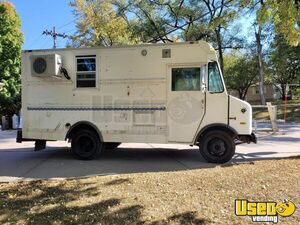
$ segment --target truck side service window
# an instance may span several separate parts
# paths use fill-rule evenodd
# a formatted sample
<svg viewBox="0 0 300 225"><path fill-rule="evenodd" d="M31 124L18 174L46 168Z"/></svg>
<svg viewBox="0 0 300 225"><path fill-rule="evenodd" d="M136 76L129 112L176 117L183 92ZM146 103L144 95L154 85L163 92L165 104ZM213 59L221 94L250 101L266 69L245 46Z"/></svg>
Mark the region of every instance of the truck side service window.
<svg viewBox="0 0 300 225"><path fill-rule="evenodd" d="M172 91L200 91L200 67L192 67L190 68L172 68Z"/></svg>
<svg viewBox="0 0 300 225"><path fill-rule="evenodd" d="M224 89L222 81L217 62L213 61L215 62L209 62L208 65L208 91L214 93L220 93L224 92Z"/></svg>
<svg viewBox="0 0 300 225"><path fill-rule="evenodd" d="M96 87L96 56L94 55L92 56L76 56L76 87L79 88L92 87Z"/></svg>

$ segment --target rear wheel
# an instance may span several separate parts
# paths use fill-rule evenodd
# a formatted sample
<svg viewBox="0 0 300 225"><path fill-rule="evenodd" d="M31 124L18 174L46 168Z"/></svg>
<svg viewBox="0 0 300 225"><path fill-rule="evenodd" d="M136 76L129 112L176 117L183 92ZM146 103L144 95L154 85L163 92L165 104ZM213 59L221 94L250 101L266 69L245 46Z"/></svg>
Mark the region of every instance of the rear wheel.
<svg viewBox="0 0 300 225"><path fill-rule="evenodd" d="M90 130L86 129L85 129L77 131L72 137L71 148L73 153L77 158L85 160L89 160L94 158L101 153L101 152L103 148L103 144L100 140L98 135L94 132Z"/></svg>
<svg viewBox="0 0 300 225"><path fill-rule="evenodd" d="M232 158L235 153L235 147L234 138L230 135L227 133L223 131L211 131L202 136L200 141L199 139L199 146L201 155L203 156L206 161L213 163L224 163L232 159Z"/></svg>

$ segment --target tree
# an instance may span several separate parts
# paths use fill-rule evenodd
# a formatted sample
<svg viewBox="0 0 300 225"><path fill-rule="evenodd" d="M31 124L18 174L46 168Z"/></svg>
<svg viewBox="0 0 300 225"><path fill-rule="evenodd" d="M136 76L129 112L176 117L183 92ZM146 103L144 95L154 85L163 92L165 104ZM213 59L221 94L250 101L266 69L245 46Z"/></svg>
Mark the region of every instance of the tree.
<svg viewBox="0 0 300 225"><path fill-rule="evenodd" d="M290 46L283 36L284 35L277 35L271 45L272 50L270 58L270 68L273 75L273 79L276 84L280 84L281 88L282 99L284 100L286 87L284 85L293 83L300 82L300 46Z"/></svg>
<svg viewBox="0 0 300 225"><path fill-rule="evenodd" d="M241 5L241 9L250 8L250 13L256 12L256 23L255 38L257 46L257 53L259 73L259 90L261 98L261 103L264 104L266 103L264 92L264 75L262 45L261 38L262 40L262 30L264 25L268 24L272 24L274 27L276 32L281 35L287 40L290 45L298 45L300 38L300 25L299 27L300 17L299 5L298 1L292 0L284 0L286 1L278 0L240 0Z"/></svg>
<svg viewBox="0 0 300 225"><path fill-rule="evenodd" d="M226 86L230 89L238 91L239 97L241 99L245 99L248 90L250 86L256 82L257 82L257 72L256 61L254 57L252 56L247 55L243 55L239 53L230 53L232 54L225 55L224 59L225 65L224 70L225 68L225 74L224 78L226 82Z"/></svg>
<svg viewBox="0 0 300 225"><path fill-rule="evenodd" d="M224 61L223 56L224 46L224 42L222 32L235 17L237 15L236 10L236 4L234 4L238 1L228 0L222 0L218 1L210 0L203 0L206 6L209 13L209 27L214 31L217 48L219 56L219 59L221 70L224 74Z"/></svg>
<svg viewBox="0 0 300 225"><path fill-rule="evenodd" d="M231 23L236 17L239 0L210 0L196 1L192 0L188 1L182 0L126 0L76 0L70 4L75 8L75 14L81 19L77 24L78 31L73 40L73 45L78 46L83 46L125 44L131 44L140 41L145 43L149 42L153 43L158 42L173 42L179 40L190 41L205 40L212 43L219 53L219 58L221 69L224 72L223 54L224 50L230 48L238 48L242 46L242 42L236 32L234 34L230 34L228 27L230 27ZM115 23L114 29L109 25Z"/></svg>
<svg viewBox="0 0 300 225"><path fill-rule="evenodd" d="M219 57L221 69L223 72L223 51L227 48L236 48L241 45L239 40L237 46L236 43L238 39L237 34L225 36L226 32L228 35L228 25L235 19L238 0L207 0L199 1L169 0L165 1L155 0L136 1L132 0L128 4L124 9L136 15L140 23L140 33L147 34L148 41L144 38L141 40L148 42L156 42L160 41L165 42L171 42L178 39L189 41L205 40L213 43L219 53Z"/></svg>
<svg viewBox="0 0 300 225"><path fill-rule="evenodd" d="M92 0L88 1L84 0L75 0L69 4L75 9L74 11L75 15L79 18L76 27L77 25L78 32L72 38L72 45L76 47L83 46L109 46L123 44L135 43L139 40L132 36L132 34L129 30L128 26L127 21L116 13L114 5L112 0Z"/></svg>
<svg viewBox="0 0 300 225"><path fill-rule="evenodd" d="M257 30L255 30L255 37L257 49L257 57L258 67L259 73L258 71L259 77L259 91L261 100L261 104L264 105L266 104L266 100L264 90L264 73L263 62L262 45L261 39L262 35L262 27L259 23L258 26Z"/></svg>
<svg viewBox="0 0 300 225"><path fill-rule="evenodd" d="M200 11L196 12L192 12L186 5L184 0L171 0L167 1L155 0L147 0L143 1L129 0L125 5L119 3L124 1L118 1L118 10L119 14L126 18L127 21L131 21L128 23L134 26L130 26L135 34L140 35L142 42L149 42L153 43L158 42L172 42L180 37L182 32L186 31L186 27L189 27L189 23L202 13Z"/></svg>
<svg viewBox="0 0 300 225"><path fill-rule="evenodd" d="M260 15L263 10L265 6L265 0L248 0L244 1L242 0L241 3L241 7L244 8L249 8L250 10L249 9L250 14L256 13L256 17L254 25L255 32L255 36L256 50L257 56L258 76L259 91L261 102L261 104L264 105L266 104L266 100L264 90L264 72L263 63L264 65L263 58L263 53L262 36L263 26L265 25L266 21L261 20L261 19Z"/></svg>
<svg viewBox="0 0 300 225"><path fill-rule="evenodd" d="M296 0L268 0L263 3L258 13L258 20L260 24L266 23L268 21L274 24L275 32L283 37L289 45L295 46L299 45L300 39L300 1Z"/></svg>
<svg viewBox="0 0 300 225"><path fill-rule="evenodd" d="M225 49L237 49L242 47L241 40L236 31L233 36L230 32L231 22L233 22L237 15L238 0L204 0L202 1L165 1L169 9L170 18L174 21L172 26L174 29L171 31L175 33L181 32L182 39L186 41L191 41L204 40L212 43L215 48L218 51L220 66L223 73L224 71L223 53ZM169 24L172 24L170 21Z"/></svg>
<svg viewBox="0 0 300 225"><path fill-rule="evenodd" d="M23 36L20 30L21 23L19 17L12 4L8 2L0 2L0 68L0 83L4 83L4 87L0 93L0 114L12 114L16 112L20 109L20 71L21 47L23 40Z"/></svg>

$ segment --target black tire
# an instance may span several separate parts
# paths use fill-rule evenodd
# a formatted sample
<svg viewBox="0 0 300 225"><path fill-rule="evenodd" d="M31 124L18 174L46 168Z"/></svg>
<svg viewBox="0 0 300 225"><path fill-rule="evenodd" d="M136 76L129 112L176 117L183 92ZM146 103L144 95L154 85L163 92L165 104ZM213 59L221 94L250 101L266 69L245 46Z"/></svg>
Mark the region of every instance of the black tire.
<svg viewBox="0 0 300 225"><path fill-rule="evenodd" d="M211 163L223 163L227 162L232 159L235 153L235 147L234 138L230 135L227 133L223 131L210 131L203 135L199 141L199 146L201 155L203 156L205 160Z"/></svg>
<svg viewBox="0 0 300 225"><path fill-rule="evenodd" d="M100 140L98 134L92 131L87 129L77 131L73 136L72 134L71 148L73 153L76 158L84 160L90 160L94 158L100 154L103 148L103 144Z"/></svg>
<svg viewBox="0 0 300 225"><path fill-rule="evenodd" d="M112 150L117 148L121 143L119 142L106 142L105 144L105 148L108 149Z"/></svg>

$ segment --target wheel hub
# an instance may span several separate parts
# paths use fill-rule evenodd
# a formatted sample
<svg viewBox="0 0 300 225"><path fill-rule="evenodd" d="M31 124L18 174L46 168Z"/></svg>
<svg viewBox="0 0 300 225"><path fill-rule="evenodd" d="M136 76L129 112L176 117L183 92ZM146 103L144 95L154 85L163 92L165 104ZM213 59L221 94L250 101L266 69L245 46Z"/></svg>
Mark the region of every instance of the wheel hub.
<svg viewBox="0 0 300 225"><path fill-rule="evenodd" d="M93 147L93 143L91 139L87 137L81 137L79 141L80 145L80 148L81 152L85 152L86 153L92 151Z"/></svg>
<svg viewBox="0 0 300 225"><path fill-rule="evenodd" d="M210 141L209 140L208 146L208 150L210 154L217 156L221 156L225 154L226 150L226 146L225 142L221 139L217 138L215 138Z"/></svg>

